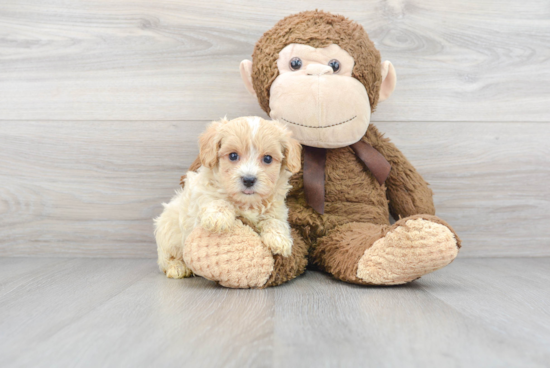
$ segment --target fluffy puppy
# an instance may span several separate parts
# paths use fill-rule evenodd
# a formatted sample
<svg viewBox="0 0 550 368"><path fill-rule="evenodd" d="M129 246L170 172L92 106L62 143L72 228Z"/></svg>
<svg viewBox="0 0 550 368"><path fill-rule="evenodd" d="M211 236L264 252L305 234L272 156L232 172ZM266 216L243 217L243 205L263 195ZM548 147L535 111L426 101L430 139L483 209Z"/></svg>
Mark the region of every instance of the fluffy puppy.
<svg viewBox="0 0 550 368"><path fill-rule="evenodd" d="M183 249L186 239L195 227L200 226L204 229L213 232L229 232L236 222L241 220L259 233L263 243L275 254L286 256L291 254L292 240L287 220L288 210L284 201L290 186L288 182L290 176L300 170L301 162L301 145L290 137L290 131L283 125L275 121L267 121L257 117L243 117L229 121L225 119L212 123L199 138L201 167L195 172L187 172L184 190L179 190L169 203L164 205L164 211L155 221L155 235L157 243L159 268L170 278L181 278L191 276L192 272L185 264L183 258Z"/></svg>

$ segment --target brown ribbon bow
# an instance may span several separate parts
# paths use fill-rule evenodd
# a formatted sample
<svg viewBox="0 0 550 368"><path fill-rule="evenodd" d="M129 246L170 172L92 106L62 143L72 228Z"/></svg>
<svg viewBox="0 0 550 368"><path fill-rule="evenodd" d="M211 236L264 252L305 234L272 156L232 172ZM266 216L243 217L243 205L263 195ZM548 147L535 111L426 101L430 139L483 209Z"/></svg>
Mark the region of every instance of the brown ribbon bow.
<svg viewBox="0 0 550 368"><path fill-rule="evenodd" d="M304 160L303 175L305 196L307 204L321 214L324 214L325 177L326 149L306 146L303 146L304 150ZM361 140L350 146L365 165L374 176L381 186L388 177L391 170L391 165L373 146Z"/></svg>

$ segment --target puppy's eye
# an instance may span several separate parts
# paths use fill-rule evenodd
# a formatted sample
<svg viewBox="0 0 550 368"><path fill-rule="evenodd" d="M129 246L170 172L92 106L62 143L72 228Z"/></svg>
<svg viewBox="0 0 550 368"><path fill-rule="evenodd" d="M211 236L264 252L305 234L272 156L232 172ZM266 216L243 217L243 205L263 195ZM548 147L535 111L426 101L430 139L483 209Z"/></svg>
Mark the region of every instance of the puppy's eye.
<svg viewBox="0 0 550 368"><path fill-rule="evenodd" d="M329 61L328 66L330 66L333 70L334 73L337 73L340 69L340 64L338 60L334 59L331 59L333 60Z"/></svg>
<svg viewBox="0 0 550 368"><path fill-rule="evenodd" d="M296 57L295 57L290 60L290 69L294 71L299 70L302 66L302 61L300 58Z"/></svg>
<svg viewBox="0 0 550 368"><path fill-rule="evenodd" d="M238 160L239 156L236 152L233 152L229 154L229 158L231 161L235 161Z"/></svg>
<svg viewBox="0 0 550 368"><path fill-rule="evenodd" d="M268 155L265 155L263 158L263 162L267 164L270 164L272 161L272 156Z"/></svg>

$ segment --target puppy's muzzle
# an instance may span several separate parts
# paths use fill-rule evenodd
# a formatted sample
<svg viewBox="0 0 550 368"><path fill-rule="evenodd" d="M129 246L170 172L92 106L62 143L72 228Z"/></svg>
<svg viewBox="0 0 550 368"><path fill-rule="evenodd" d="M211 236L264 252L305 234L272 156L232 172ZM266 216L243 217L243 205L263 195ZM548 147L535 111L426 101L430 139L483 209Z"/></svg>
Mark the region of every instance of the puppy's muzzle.
<svg viewBox="0 0 550 368"><path fill-rule="evenodd" d="M247 188L251 188L256 183L257 179L256 177L251 176L241 177L244 186Z"/></svg>

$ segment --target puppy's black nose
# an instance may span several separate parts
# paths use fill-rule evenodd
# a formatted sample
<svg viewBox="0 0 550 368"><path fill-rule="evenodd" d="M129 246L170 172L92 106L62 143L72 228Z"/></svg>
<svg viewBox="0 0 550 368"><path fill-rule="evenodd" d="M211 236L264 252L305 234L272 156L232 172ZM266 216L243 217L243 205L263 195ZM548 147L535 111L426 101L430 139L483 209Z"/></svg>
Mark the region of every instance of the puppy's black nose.
<svg viewBox="0 0 550 368"><path fill-rule="evenodd" d="M248 176L246 177L242 177L242 181L245 187L249 188L253 186L257 180L256 177Z"/></svg>

